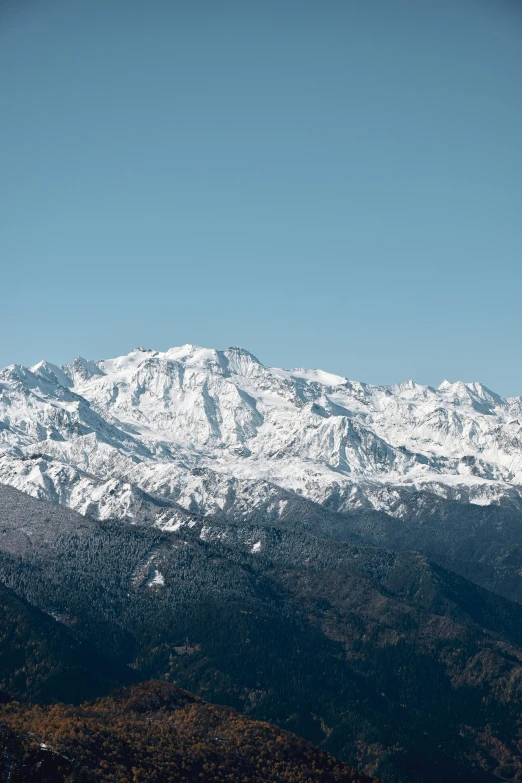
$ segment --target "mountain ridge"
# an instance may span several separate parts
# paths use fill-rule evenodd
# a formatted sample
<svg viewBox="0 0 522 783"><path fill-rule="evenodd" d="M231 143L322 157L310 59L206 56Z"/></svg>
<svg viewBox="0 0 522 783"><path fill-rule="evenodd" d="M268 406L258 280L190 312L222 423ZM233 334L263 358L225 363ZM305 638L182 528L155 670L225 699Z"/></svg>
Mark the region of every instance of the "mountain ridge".
<svg viewBox="0 0 522 783"><path fill-rule="evenodd" d="M268 368L246 350L237 347L221 351L186 345L163 352L140 348L115 359L89 361L80 358L62 367L42 361L30 368L12 366L0 371L0 481L36 497L59 503L93 518L151 525L168 531L193 523L194 517L217 521L293 523L338 539L402 549L415 549L503 596L522 601L522 565L518 543L522 534L522 398L503 398L481 384L443 381L436 389L409 381L388 388L359 383L321 370Z"/></svg>
<svg viewBox="0 0 522 783"><path fill-rule="evenodd" d="M242 347L219 351L187 345L161 352L140 348L116 359L90 361L80 358L62 367L43 361L29 368L14 364L0 372L0 480L36 496L48 497L95 516L140 519L129 496L139 491L172 500L187 510L213 514L202 481L196 480L198 469L206 472L224 495L230 494L230 482L264 482L264 493L270 495L274 485L339 513L368 508L402 517L414 493L474 504L502 504L522 510L522 397L503 398L479 383L442 382L436 389L409 381L389 387L359 383L321 370L268 368ZM105 480L124 482L125 488L103 485ZM78 486L76 493L63 493L63 484ZM35 458L30 471L22 462ZM38 454L48 459L38 463Z"/></svg>

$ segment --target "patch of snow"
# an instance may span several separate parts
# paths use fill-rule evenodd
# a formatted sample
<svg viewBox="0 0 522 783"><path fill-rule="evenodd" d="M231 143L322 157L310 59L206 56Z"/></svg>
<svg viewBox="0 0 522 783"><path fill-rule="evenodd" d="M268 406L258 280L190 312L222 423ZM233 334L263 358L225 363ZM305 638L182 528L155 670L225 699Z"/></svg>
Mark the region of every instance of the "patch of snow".
<svg viewBox="0 0 522 783"><path fill-rule="evenodd" d="M165 579L163 574L156 568L152 577L147 583L147 587L160 586L165 586Z"/></svg>
<svg viewBox="0 0 522 783"><path fill-rule="evenodd" d="M173 532L177 531L187 523L182 519L175 519L173 520L168 520L166 521L158 520L157 526L163 530L167 532Z"/></svg>

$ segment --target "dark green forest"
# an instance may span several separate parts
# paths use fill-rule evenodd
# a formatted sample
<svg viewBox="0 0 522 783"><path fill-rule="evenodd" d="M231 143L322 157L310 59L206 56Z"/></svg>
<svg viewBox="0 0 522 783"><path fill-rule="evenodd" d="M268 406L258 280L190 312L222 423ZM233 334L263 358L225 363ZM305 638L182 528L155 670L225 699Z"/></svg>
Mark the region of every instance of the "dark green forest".
<svg viewBox="0 0 522 783"><path fill-rule="evenodd" d="M270 722L303 737L355 767L388 781L478 780L513 779L522 767L517 745L522 685L522 607L487 591L415 553L398 552L339 542L299 531L299 526L239 525L198 521L176 533L83 519L81 530L64 523L45 536L54 507L23 496L22 506L30 505L30 537L18 518L2 520L5 545L0 557L0 578L9 590L11 615L37 613L38 621L15 622L30 643L20 645L26 657L20 667L6 666L2 673L2 690L20 700L75 703L108 693L114 684L155 678L183 687L216 704L227 705L249 717ZM252 541L262 541L261 552L251 553Z"/></svg>

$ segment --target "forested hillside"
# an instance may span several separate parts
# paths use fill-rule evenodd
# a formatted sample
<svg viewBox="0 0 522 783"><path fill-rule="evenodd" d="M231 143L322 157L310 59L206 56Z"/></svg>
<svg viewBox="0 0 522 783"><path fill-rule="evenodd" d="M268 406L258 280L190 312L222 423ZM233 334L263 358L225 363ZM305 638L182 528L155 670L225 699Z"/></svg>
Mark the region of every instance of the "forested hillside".
<svg viewBox="0 0 522 783"><path fill-rule="evenodd" d="M170 684L155 681L133 686L112 696L79 706L58 705L47 707L12 704L0 709L0 720L18 736L33 738L31 742L0 731L0 742L4 742L4 761L1 780L22 783L79 781L117 781L121 783L185 783L223 780L232 783L298 783L306 781L321 783L371 783L372 779L299 738L269 724L252 721L227 708L214 706ZM35 754L49 769L44 778L34 761Z"/></svg>
<svg viewBox="0 0 522 783"><path fill-rule="evenodd" d="M333 541L301 532L298 524L281 529L275 526L197 522L170 533L148 528L98 522L74 515L65 521L68 510L38 501L6 487L1 521L4 545L0 558L0 579L25 600L55 616L78 643L93 645L122 675L130 668L137 679L161 678L257 719L270 721L308 739L355 766L389 781L438 781L442 779L487 781L522 768L517 748L522 676L522 607L483 590L414 553L396 552ZM72 701L80 695L73 691L58 698Z"/></svg>
<svg viewBox="0 0 522 783"><path fill-rule="evenodd" d="M132 681L133 675L132 669L116 664L100 652L96 652L91 644L77 639L62 622L49 616L20 598L10 589L0 583L0 690L6 698L11 697L46 702L65 700L79 701L102 694L119 684Z"/></svg>

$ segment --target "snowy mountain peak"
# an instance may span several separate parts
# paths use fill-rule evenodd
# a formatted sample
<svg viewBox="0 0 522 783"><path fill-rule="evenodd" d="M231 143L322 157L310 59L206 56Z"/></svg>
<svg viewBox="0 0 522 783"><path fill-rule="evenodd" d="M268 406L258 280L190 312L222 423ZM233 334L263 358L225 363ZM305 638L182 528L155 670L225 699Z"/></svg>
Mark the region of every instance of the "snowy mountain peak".
<svg viewBox="0 0 522 783"><path fill-rule="evenodd" d="M62 368L73 380L74 384L80 381L88 380L95 376L102 376L105 374L102 370L95 362L89 361L80 356L79 355L71 364L63 366Z"/></svg>
<svg viewBox="0 0 522 783"><path fill-rule="evenodd" d="M505 400L479 383L444 382L435 389L410 380L391 387L366 385L319 369L284 369L267 367L249 352L236 346L223 351L187 344L162 352L140 347L123 356L94 362L80 358L62 367L43 361L29 369L15 365L0 372L0 480L40 496L54 498L93 515L151 519L160 507L162 519L170 518L172 506L202 513L223 513L223 508L264 508L266 513L282 514L296 502L312 501L340 511L368 506L398 514L416 493L429 493L468 502L519 502L522 491L522 399Z"/></svg>
<svg viewBox="0 0 522 783"><path fill-rule="evenodd" d="M34 373L34 374L51 383L59 384L65 387L71 387L73 384L72 378L58 366L45 361L41 361L29 369Z"/></svg>

